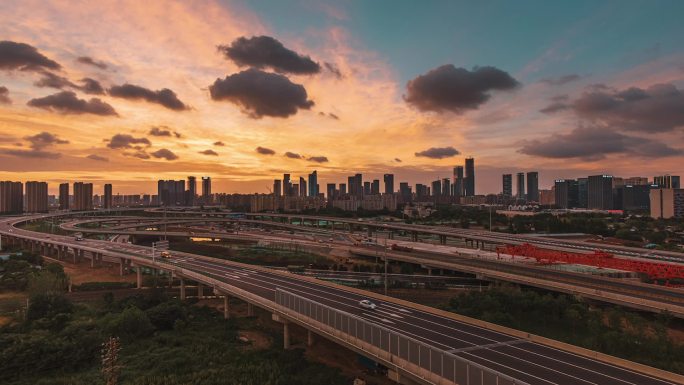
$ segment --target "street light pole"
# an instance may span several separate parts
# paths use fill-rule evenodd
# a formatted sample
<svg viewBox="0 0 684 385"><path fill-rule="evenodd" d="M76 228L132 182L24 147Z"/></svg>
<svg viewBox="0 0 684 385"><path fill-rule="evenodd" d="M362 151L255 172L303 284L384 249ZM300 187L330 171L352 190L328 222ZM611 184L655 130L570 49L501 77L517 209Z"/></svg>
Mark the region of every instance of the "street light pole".
<svg viewBox="0 0 684 385"><path fill-rule="evenodd" d="M388 268L387 247L387 238L385 238L384 245L384 293L387 297L388 287Z"/></svg>

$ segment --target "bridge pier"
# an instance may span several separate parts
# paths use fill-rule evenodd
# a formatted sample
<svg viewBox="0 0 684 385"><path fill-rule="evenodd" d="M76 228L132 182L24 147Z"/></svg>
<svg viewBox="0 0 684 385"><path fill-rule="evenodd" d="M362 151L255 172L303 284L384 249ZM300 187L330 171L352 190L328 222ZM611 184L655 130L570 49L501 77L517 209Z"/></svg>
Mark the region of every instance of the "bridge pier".
<svg viewBox="0 0 684 385"><path fill-rule="evenodd" d="M254 306L253 304L248 302L247 305L247 316L249 317L253 317L254 315Z"/></svg>
<svg viewBox="0 0 684 385"><path fill-rule="evenodd" d="M307 346L309 347L313 346L314 340L314 334L311 330L307 330Z"/></svg>
<svg viewBox="0 0 684 385"><path fill-rule="evenodd" d="M137 267L136 265L136 285L137 289L141 289L142 287L142 267L138 265Z"/></svg>
<svg viewBox="0 0 684 385"><path fill-rule="evenodd" d="M388 234L388 238L393 240L394 238L394 231L392 230L390 230Z"/></svg>
<svg viewBox="0 0 684 385"><path fill-rule="evenodd" d="M229 319L229 297L228 295L224 293L224 302L223 311L224 319Z"/></svg>
<svg viewBox="0 0 684 385"><path fill-rule="evenodd" d="M287 320L283 320L283 339L284 349L286 349L286 350L290 348L290 332L289 323Z"/></svg>
<svg viewBox="0 0 684 385"><path fill-rule="evenodd" d="M197 298L200 299L204 298L204 288L202 284L198 282L197 285Z"/></svg>
<svg viewBox="0 0 684 385"><path fill-rule="evenodd" d="M445 235L441 235L440 234L439 239L441 245L446 245L447 236Z"/></svg>
<svg viewBox="0 0 684 385"><path fill-rule="evenodd" d="M411 240L414 242L418 242L418 232L415 231L411 233Z"/></svg>
<svg viewBox="0 0 684 385"><path fill-rule="evenodd" d="M180 278L180 298L181 300L185 300L186 298L186 289L185 280L182 278Z"/></svg>

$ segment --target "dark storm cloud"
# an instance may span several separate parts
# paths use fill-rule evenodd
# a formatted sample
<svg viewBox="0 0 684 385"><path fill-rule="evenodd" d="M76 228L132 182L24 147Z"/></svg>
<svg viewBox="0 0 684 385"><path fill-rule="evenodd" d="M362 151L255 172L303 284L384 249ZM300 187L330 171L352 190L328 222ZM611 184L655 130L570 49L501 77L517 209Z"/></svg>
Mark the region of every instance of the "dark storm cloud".
<svg viewBox="0 0 684 385"><path fill-rule="evenodd" d="M78 99L75 93L70 91L63 91L58 93L41 98L30 99L27 103L27 105L65 114L92 114L106 116L112 115L119 116L112 106L104 102L98 98L91 98L90 100Z"/></svg>
<svg viewBox="0 0 684 385"><path fill-rule="evenodd" d="M167 149L161 149L149 154L155 158L161 159L165 159L169 161L175 160L179 158L178 156L171 151Z"/></svg>
<svg viewBox="0 0 684 385"><path fill-rule="evenodd" d="M144 100L151 103L159 104L171 110L180 111L189 109L189 107L179 100L176 94L172 90L165 88L156 91L139 86L127 83L119 86L114 86L109 89L109 94L112 96L132 100Z"/></svg>
<svg viewBox="0 0 684 385"><path fill-rule="evenodd" d="M301 55L287 48L280 42L272 37L266 36L255 36L250 38L241 37L233 41L230 46L224 45L219 45L218 50L223 53L225 57L233 61L239 66L247 66L257 68L271 68L275 71L281 73L308 74L320 73L321 69L320 65L312 60L309 56Z"/></svg>
<svg viewBox="0 0 684 385"><path fill-rule="evenodd" d="M563 85L580 79L580 76L577 74L569 74L567 75L566 75L554 78L545 78L540 81L542 82L551 85Z"/></svg>
<svg viewBox="0 0 684 385"><path fill-rule="evenodd" d="M274 155L276 152L274 150L260 146L256 148L256 152L263 155Z"/></svg>
<svg viewBox="0 0 684 385"><path fill-rule="evenodd" d="M46 69L57 70L61 68L59 64L43 55L34 47L24 43L19 43L5 40L0 42L0 69L5 70L22 70L37 71Z"/></svg>
<svg viewBox="0 0 684 385"><path fill-rule="evenodd" d="M68 140L64 140L59 138L58 136L48 132L42 132L32 136L28 136L24 137L24 140L28 141L31 148L36 150L40 150L46 147L58 144L67 144L70 142Z"/></svg>
<svg viewBox="0 0 684 385"><path fill-rule="evenodd" d="M492 91L502 91L511 90L519 86L518 82L506 72L493 67L475 67L472 71L462 68L457 68L450 64L441 66L415 78L407 83L407 93L404 97L405 101L422 111L434 111L438 112L449 111L459 114L472 109L476 109L489 100Z"/></svg>
<svg viewBox="0 0 684 385"><path fill-rule="evenodd" d="M22 150L4 149L0 149L0 154L4 154L7 155L21 158L44 159L56 159L61 157L60 153L53 152L40 150Z"/></svg>
<svg viewBox="0 0 684 385"><path fill-rule="evenodd" d="M267 116L284 118L297 113L298 109L310 109L314 102L309 100L305 88L301 85L293 83L283 75L265 72L253 68L228 76L224 79L217 79L209 88L212 99L218 101L224 100L240 106L243 112L252 118L257 119Z"/></svg>
<svg viewBox="0 0 684 385"><path fill-rule="evenodd" d="M663 143L650 139L625 135L610 129L599 127L579 127L567 134L555 134L543 139L525 141L519 152L524 154L542 157L563 159L568 158L578 158L590 161L599 160L610 154L626 154L643 157L657 158L684 154L682 150L673 148Z"/></svg>
<svg viewBox="0 0 684 385"><path fill-rule="evenodd" d="M572 105L573 109L578 116L583 119L618 129L655 133L671 131L680 127L684 127L684 91L671 84L657 84L644 89L634 87L623 90L616 90L604 88L595 88L581 95Z"/></svg>
<svg viewBox="0 0 684 385"><path fill-rule="evenodd" d="M210 149L209 149L199 152L201 154L211 156L216 156L220 155L216 152Z"/></svg>
<svg viewBox="0 0 684 385"><path fill-rule="evenodd" d="M309 161L319 163L324 163L329 161L327 157L323 156L312 156L306 159Z"/></svg>
<svg viewBox="0 0 684 385"><path fill-rule="evenodd" d="M440 159L452 157L461 153L453 147L449 146L450 147L440 147L442 148L434 147L420 152L416 152L415 155L417 157L425 157L435 159Z"/></svg>
<svg viewBox="0 0 684 385"><path fill-rule="evenodd" d="M101 95L105 94L105 91L101 84L96 80L91 78L84 78L79 81L83 84L78 88L87 94L94 94Z"/></svg>
<svg viewBox="0 0 684 385"><path fill-rule="evenodd" d="M88 56L81 56L76 59L77 62L84 64L93 66L103 70L107 69L107 64L101 61L98 61Z"/></svg>
<svg viewBox="0 0 684 385"><path fill-rule="evenodd" d="M10 98L9 97L9 91L6 87L2 86L0 86L0 104L11 104L12 102Z"/></svg>
<svg viewBox="0 0 684 385"><path fill-rule="evenodd" d="M43 88L44 87L59 89L68 88L66 87L78 88L78 86L65 77L59 76L53 73L46 71L42 71L42 77L34 83L34 86Z"/></svg>
<svg viewBox="0 0 684 385"><path fill-rule="evenodd" d="M127 134L116 134L110 139L105 141L108 141L107 147L114 149L129 148L133 148L133 145L141 145L150 146L151 142L146 138L142 137L136 138L131 135Z"/></svg>
<svg viewBox="0 0 684 385"><path fill-rule="evenodd" d="M101 155L92 154L85 157L88 159L94 160L96 161L107 162L110 160L106 157L100 156Z"/></svg>
<svg viewBox="0 0 684 385"><path fill-rule="evenodd" d="M221 147L226 146L224 145L226 144L221 141L217 141L213 143L214 146L218 146Z"/></svg>
<svg viewBox="0 0 684 385"><path fill-rule="evenodd" d="M299 154L287 151L284 155L289 158L294 159L302 159L303 157Z"/></svg>

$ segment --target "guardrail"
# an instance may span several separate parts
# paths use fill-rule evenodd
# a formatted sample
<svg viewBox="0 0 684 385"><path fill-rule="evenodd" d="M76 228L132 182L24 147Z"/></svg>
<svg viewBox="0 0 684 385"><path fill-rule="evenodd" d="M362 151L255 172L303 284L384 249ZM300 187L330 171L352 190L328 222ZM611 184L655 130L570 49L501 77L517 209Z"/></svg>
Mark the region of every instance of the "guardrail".
<svg viewBox="0 0 684 385"><path fill-rule="evenodd" d="M529 385L529 384L466 359L366 320L347 312L341 311L290 292L277 288L275 296L275 301L281 311L291 318L318 329L360 349L371 355L435 384L484 385Z"/></svg>

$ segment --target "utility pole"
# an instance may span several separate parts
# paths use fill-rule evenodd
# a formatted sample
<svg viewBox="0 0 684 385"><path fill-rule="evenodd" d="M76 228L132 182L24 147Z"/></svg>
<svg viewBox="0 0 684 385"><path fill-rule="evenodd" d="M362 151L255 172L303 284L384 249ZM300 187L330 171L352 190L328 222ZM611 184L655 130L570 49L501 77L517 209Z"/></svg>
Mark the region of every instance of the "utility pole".
<svg viewBox="0 0 684 385"><path fill-rule="evenodd" d="M384 293L387 297L388 287L388 267L387 246L387 238L385 238L384 243Z"/></svg>
<svg viewBox="0 0 684 385"><path fill-rule="evenodd" d="M492 216L491 205L489 205L489 230L491 233L492 229Z"/></svg>

